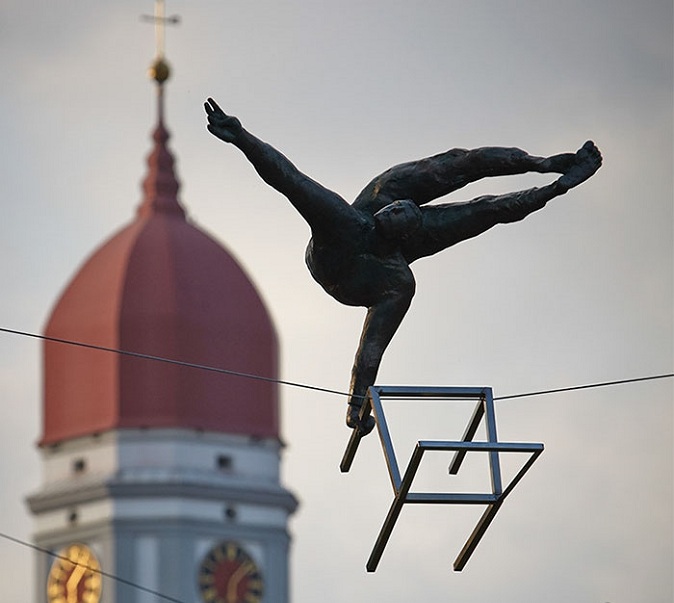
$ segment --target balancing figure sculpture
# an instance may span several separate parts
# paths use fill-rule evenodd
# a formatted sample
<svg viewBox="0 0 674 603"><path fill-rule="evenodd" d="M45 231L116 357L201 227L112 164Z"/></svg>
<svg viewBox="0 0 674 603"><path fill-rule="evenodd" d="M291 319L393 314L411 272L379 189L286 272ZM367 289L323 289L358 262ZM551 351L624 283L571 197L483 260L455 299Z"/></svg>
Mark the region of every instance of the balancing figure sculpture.
<svg viewBox="0 0 674 603"><path fill-rule="evenodd" d="M214 100L208 99L205 108L208 118L208 130L218 138L239 148L265 182L287 197L311 228L312 235L306 251L306 263L314 279L336 300L346 305L367 307L367 313L352 370L346 423L362 437L374 428L374 418L369 415L361 419L359 413L368 387L374 384L383 354L407 311L415 292L415 280L409 266L417 259L435 254L462 241L479 235L497 224L519 221L592 176L601 167L601 154L593 142L588 141L576 152L543 157L532 156L517 148L484 147L472 150L453 149L431 157L394 166L372 180L351 204L299 171L283 154L245 130L237 118L224 113ZM562 174L557 180L546 186L495 196L483 196L464 202L431 205L427 203L486 177L522 174L529 172Z"/></svg>

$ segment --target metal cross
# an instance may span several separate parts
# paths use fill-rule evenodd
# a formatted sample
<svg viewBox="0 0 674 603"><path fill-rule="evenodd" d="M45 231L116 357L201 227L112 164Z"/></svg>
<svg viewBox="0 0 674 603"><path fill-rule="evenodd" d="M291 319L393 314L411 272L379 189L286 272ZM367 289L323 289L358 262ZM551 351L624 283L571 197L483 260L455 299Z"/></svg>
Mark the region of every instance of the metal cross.
<svg viewBox="0 0 674 603"><path fill-rule="evenodd" d="M155 15L142 15L141 18L144 21L154 22L155 24L156 50L157 58L164 58L165 36L165 25L167 24L176 25L180 23L180 18L177 14L165 18L164 4L164 0L155 0Z"/></svg>

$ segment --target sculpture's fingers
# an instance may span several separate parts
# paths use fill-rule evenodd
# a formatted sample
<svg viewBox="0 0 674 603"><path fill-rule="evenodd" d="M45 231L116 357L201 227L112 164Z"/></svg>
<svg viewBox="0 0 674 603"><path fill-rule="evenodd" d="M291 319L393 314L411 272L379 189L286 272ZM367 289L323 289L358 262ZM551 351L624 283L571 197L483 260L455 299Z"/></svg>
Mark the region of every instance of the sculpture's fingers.
<svg viewBox="0 0 674 603"><path fill-rule="evenodd" d="M215 112L220 113L224 115L226 115L224 111L218 105L215 100L210 97L209 96L208 101L212 108L212 110L215 114Z"/></svg>

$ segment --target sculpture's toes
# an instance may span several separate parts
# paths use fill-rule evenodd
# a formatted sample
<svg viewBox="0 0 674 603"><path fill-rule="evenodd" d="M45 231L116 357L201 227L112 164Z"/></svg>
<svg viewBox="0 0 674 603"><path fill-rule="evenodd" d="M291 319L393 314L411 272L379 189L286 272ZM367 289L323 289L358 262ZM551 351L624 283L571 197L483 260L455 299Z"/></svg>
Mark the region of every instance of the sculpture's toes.
<svg viewBox="0 0 674 603"><path fill-rule="evenodd" d="M592 141L587 141L576 153L576 162L558 181L568 189L575 187L588 179L598 170L602 163L602 157L600 151Z"/></svg>

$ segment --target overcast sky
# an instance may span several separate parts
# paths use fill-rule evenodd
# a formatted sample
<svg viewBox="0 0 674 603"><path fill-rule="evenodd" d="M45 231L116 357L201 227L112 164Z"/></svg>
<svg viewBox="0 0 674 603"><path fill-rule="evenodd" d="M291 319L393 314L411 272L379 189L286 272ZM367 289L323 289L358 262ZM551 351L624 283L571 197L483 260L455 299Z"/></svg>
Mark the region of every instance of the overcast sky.
<svg viewBox="0 0 674 603"><path fill-rule="evenodd" d="M167 89L167 116L183 200L192 220L225 244L247 269L270 308L281 336L283 379L345 391L365 310L340 307L313 282L302 261L309 230L285 199L264 184L238 151L206 133L202 101L212 95L250 130L283 151L307 174L351 200L374 175L395 164L457 147L518 146L540 156L575 150L590 137L601 147L606 163L593 179L520 223L502 226L414 266L418 292L408 316L386 354L378 380L380 384L492 386L496 396L673 372L672 4L670 0L420 0L168 1L167 14L180 13L182 24L167 31L167 55L175 73ZM375 435L364 441L351 473L341 476L337 467L347 440L343 397L284 387L284 482L302 501L291 523L293 603L376 601L671 603L673 596L673 383L665 380L499 402L496 411L501 440L545 443L545 452L506 502L462 574L450 568L482 509L405 507L376 573L367 575L364 565L393 496ZM39 333L63 287L87 255L135 214L155 117L155 92L144 73L154 54L154 29L138 17L153 12L151 0L42 2L4 0L0 6L0 192L4 209L0 227L0 326ZM41 386L40 343L0 333L0 531L29 541L33 527L23 498L38 489ZM460 437L465 419L435 406L423 415L402 405L390 416L399 457L405 464L417 439ZM33 552L10 542L0 541L3 601L28 601L33 587ZM541 184L550 179L522 177L483 182L453 194L455 200ZM457 486L440 470L437 486L451 492Z"/></svg>

